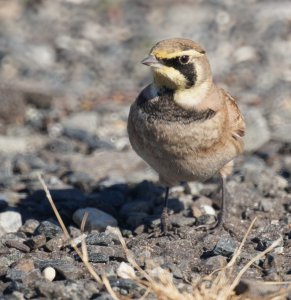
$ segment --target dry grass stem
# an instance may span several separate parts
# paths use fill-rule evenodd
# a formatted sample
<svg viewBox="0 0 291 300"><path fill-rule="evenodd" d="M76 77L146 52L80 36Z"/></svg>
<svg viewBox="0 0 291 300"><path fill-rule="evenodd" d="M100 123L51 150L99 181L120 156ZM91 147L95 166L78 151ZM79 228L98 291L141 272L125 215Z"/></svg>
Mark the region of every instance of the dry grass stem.
<svg viewBox="0 0 291 300"><path fill-rule="evenodd" d="M49 191L41 175L39 173L38 178L39 180L42 185L44 190L46 194L46 196L52 208L61 227L65 235L68 240L71 240L71 237L59 213L56 207ZM95 271L92 265L85 259L84 258L82 254L78 248L74 243L71 243L71 245L81 259L92 276L98 283L102 284L102 281L100 277Z"/></svg>

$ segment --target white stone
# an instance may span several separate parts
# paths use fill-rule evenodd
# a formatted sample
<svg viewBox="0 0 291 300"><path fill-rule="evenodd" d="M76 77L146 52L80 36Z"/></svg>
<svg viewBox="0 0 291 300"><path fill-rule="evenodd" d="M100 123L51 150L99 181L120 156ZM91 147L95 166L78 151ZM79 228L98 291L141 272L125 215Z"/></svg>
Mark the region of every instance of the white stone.
<svg viewBox="0 0 291 300"><path fill-rule="evenodd" d="M213 207L209 205L204 205L200 207L204 210L205 214L210 215L216 215L216 213Z"/></svg>
<svg viewBox="0 0 291 300"><path fill-rule="evenodd" d="M136 277L135 272L133 268L133 267L128 264L122 261L117 270L117 275L121 278L127 279L131 279Z"/></svg>
<svg viewBox="0 0 291 300"><path fill-rule="evenodd" d="M56 272L54 268L50 267L46 267L42 272L43 275L47 280L52 281L53 281L56 275Z"/></svg>
<svg viewBox="0 0 291 300"><path fill-rule="evenodd" d="M15 211L7 211L0 213L0 232L4 233L13 232L17 232L18 230L22 225L22 221L20 213L19 213Z"/></svg>
<svg viewBox="0 0 291 300"><path fill-rule="evenodd" d="M62 121L62 124L64 128L82 130L91 134L95 134L97 129L97 121L98 123L97 114L94 112L81 112L70 116Z"/></svg>
<svg viewBox="0 0 291 300"><path fill-rule="evenodd" d="M74 212L73 217L73 221L80 227L85 213L87 212L88 213L88 217L85 226L86 230L96 230L101 231L105 230L107 226L110 226L117 227L118 223L116 219L112 216L98 209L89 207L88 208L80 209Z"/></svg>
<svg viewBox="0 0 291 300"><path fill-rule="evenodd" d="M256 59L257 56L256 51L253 47L249 46L243 46L239 48L234 52L234 56L236 60L238 63L242 62Z"/></svg>

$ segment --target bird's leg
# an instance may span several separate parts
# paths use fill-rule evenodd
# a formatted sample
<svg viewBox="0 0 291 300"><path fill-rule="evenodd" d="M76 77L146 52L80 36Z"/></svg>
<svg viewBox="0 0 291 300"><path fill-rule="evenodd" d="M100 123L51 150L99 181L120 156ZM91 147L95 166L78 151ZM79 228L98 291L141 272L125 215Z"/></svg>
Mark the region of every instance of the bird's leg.
<svg viewBox="0 0 291 300"><path fill-rule="evenodd" d="M205 225L201 225L195 228L198 229L205 229L203 230L210 231L216 229L220 229L222 225L223 227L224 225L224 218L226 199L226 176L222 175L221 176L221 196L219 206L220 206L220 210L218 214L216 222L213 224Z"/></svg>
<svg viewBox="0 0 291 300"><path fill-rule="evenodd" d="M217 217L217 221L213 229L221 227L224 223L225 208L226 200L226 177L222 175L221 176L221 191L220 208L220 212L219 212Z"/></svg>
<svg viewBox="0 0 291 300"><path fill-rule="evenodd" d="M168 203L169 191L169 187L166 187L165 192L164 205L161 216L161 231L163 234L167 234L168 228Z"/></svg>

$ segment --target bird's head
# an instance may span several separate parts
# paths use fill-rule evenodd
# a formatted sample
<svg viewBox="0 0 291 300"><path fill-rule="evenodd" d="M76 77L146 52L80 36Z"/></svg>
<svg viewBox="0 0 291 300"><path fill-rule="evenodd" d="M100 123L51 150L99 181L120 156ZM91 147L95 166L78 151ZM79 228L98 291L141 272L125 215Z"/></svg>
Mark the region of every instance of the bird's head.
<svg viewBox="0 0 291 300"><path fill-rule="evenodd" d="M188 39L175 38L173 39L168 39L158 42L151 50L149 56L142 61L143 64L150 66L153 72L155 85L159 88L167 88L173 90L184 90L192 87L201 85L206 81L212 81L212 78L210 66L204 50L199 44Z"/></svg>

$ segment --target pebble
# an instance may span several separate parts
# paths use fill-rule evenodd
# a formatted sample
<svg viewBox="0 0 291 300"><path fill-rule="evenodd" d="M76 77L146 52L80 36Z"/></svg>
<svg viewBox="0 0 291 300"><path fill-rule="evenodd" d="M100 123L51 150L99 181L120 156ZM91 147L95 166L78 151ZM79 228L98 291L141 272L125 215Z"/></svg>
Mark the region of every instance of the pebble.
<svg viewBox="0 0 291 300"><path fill-rule="evenodd" d="M79 267L72 264L61 264L55 266L55 270L66 279L69 280L76 280L82 278L84 275L84 271Z"/></svg>
<svg viewBox="0 0 291 300"><path fill-rule="evenodd" d="M133 268L133 267L128 264L122 261L117 270L117 274L120 278L127 279L132 279L136 277L135 272Z"/></svg>
<svg viewBox="0 0 291 300"><path fill-rule="evenodd" d="M88 252L88 258L90 262L97 263L105 263L109 262L109 256L107 254L103 253L96 253Z"/></svg>
<svg viewBox="0 0 291 300"><path fill-rule="evenodd" d="M52 281L53 281L56 275L56 272L54 268L50 267L46 267L42 272L42 274L47 280Z"/></svg>
<svg viewBox="0 0 291 300"><path fill-rule="evenodd" d="M73 221L80 227L85 213L88 213L88 216L85 228L87 229L85 230L93 230L95 229L101 231L105 230L107 226L110 226L117 227L118 224L116 219L110 215L98 209L90 207L85 208L77 210L73 215Z"/></svg>
<svg viewBox="0 0 291 300"><path fill-rule="evenodd" d="M6 211L0 213L0 234L3 233L1 234L8 232L17 232L18 230L22 225L22 219L20 213L15 211Z"/></svg>
<svg viewBox="0 0 291 300"><path fill-rule="evenodd" d="M256 250L260 251L264 251L265 250L274 243L277 239L281 238L281 243L274 249L285 246L283 244L283 239L278 226L277 225L273 225L271 224L262 229L262 230L253 240L253 242L257 243L257 245ZM279 250L276 251L280 251L280 248Z"/></svg>
<svg viewBox="0 0 291 300"><path fill-rule="evenodd" d="M20 137L4 136L0 136L0 145L1 153L10 154L25 153L29 148L29 142L27 138L25 137Z"/></svg>
<svg viewBox="0 0 291 300"><path fill-rule="evenodd" d="M216 220L215 216L211 215L201 215L201 216L197 218L197 224L200 225L208 225L213 224L217 221Z"/></svg>
<svg viewBox="0 0 291 300"><path fill-rule="evenodd" d="M189 226L193 226L195 224L196 220L196 218L192 217L186 217L179 215L174 215L172 216L171 217L171 223L176 226L179 227Z"/></svg>
<svg viewBox="0 0 291 300"><path fill-rule="evenodd" d="M45 247L48 251L52 252L60 250L64 245L65 243L66 238L65 238L64 234L61 233L56 236L48 241L45 245Z"/></svg>
<svg viewBox="0 0 291 300"><path fill-rule="evenodd" d="M34 236L30 239L26 241L26 243L30 248L34 250L42 247L46 244L46 238L44 234L40 234L35 236Z"/></svg>
<svg viewBox="0 0 291 300"><path fill-rule="evenodd" d="M14 263L18 261L22 258L24 257L24 253L16 249L11 249L15 251L12 251L4 256L0 256L0 266L4 267L8 267L12 265Z"/></svg>
<svg viewBox="0 0 291 300"><path fill-rule="evenodd" d="M181 279L183 279L183 275L179 267L172 263L165 263L160 266L164 269L167 269L172 273L174 278Z"/></svg>
<svg viewBox="0 0 291 300"><path fill-rule="evenodd" d="M35 269L35 267L33 259L29 258L23 258L19 260L13 267L18 270L25 272L29 272Z"/></svg>
<svg viewBox="0 0 291 300"><path fill-rule="evenodd" d="M94 134L96 133L97 123L98 123L97 114L94 112L80 112L72 115L67 118L62 119L62 124L64 128L68 130L68 129L79 130L86 132L90 134Z"/></svg>
<svg viewBox="0 0 291 300"><path fill-rule="evenodd" d="M201 209L203 210L205 214L210 215L214 215L215 217L216 213L213 207L209 205L201 205Z"/></svg>
<svg viewBox="0 0 291 300"><path fill-rule="evenodd" d="M223 235L219 240L216 245L213 251L215 255L220 255L228 257L232 255L235 251L237 246L235 241L228 235Z"/></svg>
<svg viewBox="0 0 291 300"><path fill-rule="evenodd" d="M119 278L120 279L114 278L110 278L109 280L110 284L113 289L114 290L124 295L126 295L130 292L128 291L137 291L138 289L138 285L133 280L129 279Z"/></svg>
<svg viewBox="0 0 291 300"><path fill-rule="evenodd" d="M52 268L56 269L56 267L60 265L72 264L76 261L72 258L67 256L57 259L51 259L47 258L41 259L36 259L35 262L36 267L37 267L41 270L42 270L47 267L54 267Z"/></svg>
<svg viewBox="0 0 291 300"><path fill-rule="evenodd" d="M89 234L86 239L86 243L90 245L94 245L107 246L111 245L115 242L113 242L114 237L110 234L102 232L100 233L94 233L96 232Z"/></svg>
<svg viewBox="0 0 291 300"><path fill-rule="evenodd" d="M17 240L8 240L5 242L6 246L7 246L11 248L14 248L26 253L30 252L30 248L28 246Z"/></svg>
<svg viewBox="0 0 291 300"><path fill-rule="evenodd" d="M120 261L125 261L126 259L123 249L121 245L109 246L102 246L88 245L88 253L93 255L95 253L104 255L105 258L106 256L113 260Z"/></svg>
<svg viewBox="0 0 291 300"><path fill-rule="evenodd" d="M44 221L42 222L41 222L37 229L37 233L42 234L46 237L46 238L51 239L55 237L59 234L63 232L62 231L61 227L55 224L50 221Z"/></svg>
<svg viewBox="0 0 291 300"><path fill-rule="evenodd" d="M196 196L200 194L200 192L203 188L203 184L199 182L187 182L187 183L184 188L184 192L187 194L192 194L190 195Z"/></svg>
<svg viewBox="0 0 291 300"><path fill-rule="evenodd" d="M34 234L35 231L40 224L39 221L38 221L34 219L30 219L26 220L24 224L19 228L19 231L30 234Z"/></svg>

